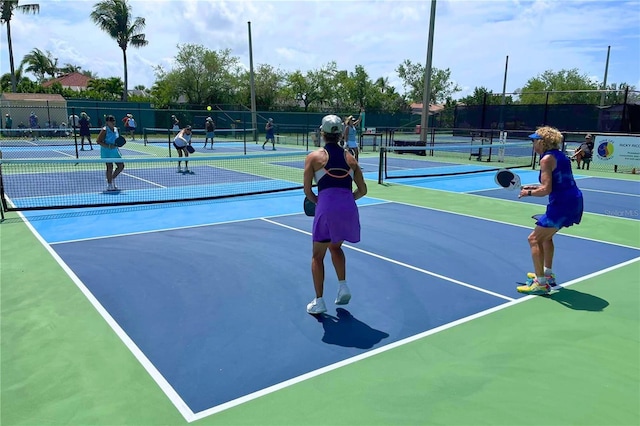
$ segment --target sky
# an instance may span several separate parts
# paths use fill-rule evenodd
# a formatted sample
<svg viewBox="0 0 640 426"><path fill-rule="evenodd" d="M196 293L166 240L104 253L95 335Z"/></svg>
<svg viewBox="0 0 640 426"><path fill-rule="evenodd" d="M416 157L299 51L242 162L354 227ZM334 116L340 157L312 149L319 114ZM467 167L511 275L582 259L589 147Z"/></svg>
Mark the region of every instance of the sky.
<svg viewBox="0 0 640 426"><path fill-rule="evenodd" d="M357 65L362 65L373 82L382 76L401 93L405 91L395 69L406 60L426 66L431 1L374 0L360 1L153 0L129 0L133 16L146 18L145 34L149 44L142 48L127 48L129 90L140 84L150 88L155 82L155 66L170 70L179 45L187 43L198 44L215 51L229 49L248 70L250 61L248 26L250 21L254 68L264 63L286 72L316 70L335 60L338 69L354 72ZM575 1L569 0L497 0L489 1L437 0L433 42L432 67L451 70L451 77L463 90L453 96L457 99L473 93L474 87L484 87L496 93L502 93L507 55L508 63L506 91L511 92L523 87L528 80L548 70L576 69L601 83L604 79L608 45L611 49L607 83L628 83L640 90L640 0ZM69 63L91 71L99 77L124 77L122 52L114 41L88 18L97 0L20 0L20 4L40 3L40 13L36 15L15 14L11 22L15 66L34 48L50 52L60 66ZM9 73L9 60L5 24L0 33L0 74Z"/></svg>

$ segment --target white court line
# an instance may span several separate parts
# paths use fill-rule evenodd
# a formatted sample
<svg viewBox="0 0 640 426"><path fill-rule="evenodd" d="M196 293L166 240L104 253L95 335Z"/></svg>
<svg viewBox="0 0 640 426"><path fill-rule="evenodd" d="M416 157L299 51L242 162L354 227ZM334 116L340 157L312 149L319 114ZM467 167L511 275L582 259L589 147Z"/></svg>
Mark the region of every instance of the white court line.
<svg viewBox="0 0 640 426"><path fill-rule="evenodd" d="M390 258L346 244L341 246L385 261L391 263L428 275L465 287L509 301L513 301L515 299L467 283L457 280L402 262ZM262 220L278 226L311 236L311 233L298 228L276 222L269 219L263 218Z"/></svg>
<svg viewBox="0 0 640 426"><path fill-rule="evenodd" d="M527 296L514 300L457 320L426 331L369 351L333 364L321 368L263 389L233 400L200 412L194 413L193 420L198 420L250 401L271 393L278 391L293 385L343 367L424 338L465 323L532 299L538 296ZM596 277L605 273L610 272L638 261L640 261L640 257L636 258L570 281L560 287L567 287L579 282Z"/></svg>
<svg viewBox="0 0 640 426"><path fill-rule="evenodd" d="M584 211L583 214L593 215L598 216L614 219L630 221L638 223L638 220L631 217L618 216L614 215L609 215L601 213L592 212ZM524 201L517 199L513 199L513 200L501 198L500 200L508 202L517 203L524 203L532 205L536 205L533 203L528 203ZM571 236L577 238L581 238L589 240L607 244L616 244L614 243L597 240L590 239L576 236ZM469 192L465 192L466 195L477 197L487 198L486 196ZM478 218L483 220L492 221L494 220L473 216L468 216L471 217ZM442 190L438 190L429 188L431 190L452 193L451 191ZM505 222L496 221L499 223L503 223L515 226L523 226L521 225L516 225ZM504 188L498 188L494 190L500 191L504 191ZM458 214L444 210L438 210L449 213ZM624 247L629 248L636 248L638 247L633 247L621 245ZM540 205L540 207L546 208L546 205ZM431 209L436 210L438 209L428 208ZM420 205L415 207L421 207ZM562 233L557 235L563 235Z"/></svg>
<svg viewBox="0 0 640 426"><path fill-rule="evenodd" d="M581 188L579 189L583 192L587 191L590 192L595 192L608 194L617 195L627 196L636 197L640 197L640 195L638 194L629 193L621 192L609 191L593 189L585 188Z"/></svg>
<svg viewBox="0 0 640 426"><path fill-rule="evenodd" d="M244 219L238 219L215 222L210 222L199 224L166 228L131 232L129 233L113 234L93 237L59 241L48 243L54 245L69 243L79 242L129 236L140 235L159 232L173 231L178 230L220 225L238 223L265 219L261 216L257 216ZM357 206L360 208L391 203L390 201L380 200L381 201ZM295 212L278 215L268 216L274 218L292 216L304 214L301 212ZM110 212L111 215L119 213L117 212Z"/></svg>
<svg viewBox="0 0 640 426"><path fill-rule="evenodd" d="M167 187L156 183L137 176L124 172L120 173L140 181L156 186L161 188L166 189Z"/></svg>
<svg viewBox="0 0 640 426"><path fill-rule="evenodd" d="M197 413L193 413L183 400L150 361L87 288L44 239L39 234L22 214L18 212L32 233L63 269L107 323L114 331L159 386L183 417L190 423L287 387L336 369L362 360L448 329L514 305L531 299L536 296L526 296L519 299L511 299L501 296L509 301L503 304L398 341L313 371L236 399ZM561 286L567 287L581 281L595 277L639 261L640 257L633 259L570 281ZM476 217L470 215L456 213L404 203L396 203L468 217ZM526 228L528 227L477 217L483 220ZM579 237L574 237L609 244L613 244L596 240ZM266 219L262 219L280 226L287 226ZM230 221L226 223L240 222L257 219L253 218L240 221ZM307 234L310 233L294 228L290 229ZM628 247L618 244L614 244L619 246ZM143 233L159 231L148 231ZM288 216L293 214L281 215ZM380 204L389 204L385 202Z"/></svg>
<svg viewBox="0 0 640 426"><path fill-rule="evenodd" d="M193 412L182 399L180 396L135 343L120 326L79 278L55 251L40 235L22 213L18 212L25 224L43 246L67 274L96 310L140 363L188 423L194 421L195 417Z"/></svg>

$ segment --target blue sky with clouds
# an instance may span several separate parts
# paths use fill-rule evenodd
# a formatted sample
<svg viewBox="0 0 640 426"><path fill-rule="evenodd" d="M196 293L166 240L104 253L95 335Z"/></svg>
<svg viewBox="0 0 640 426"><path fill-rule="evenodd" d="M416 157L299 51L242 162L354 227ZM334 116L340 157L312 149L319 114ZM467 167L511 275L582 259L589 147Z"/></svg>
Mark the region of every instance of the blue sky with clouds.
<svg viewBox="0 0 640 426"><path fill-rule="evenodd" d="M405 59L425 65L431 1L310 1L130 0L133 16L145 17L148 46L140 49L128 48L129 88L142 84L150 88L154 81L154 66L160 65L169 70L178 44L185 43L201 44L212 50L229 49L248 68L249 58L247 21L251 21L254 65L265 64L287 71L317 69L334 60L339 68L353 72L356 65L363 65L372 80L385 76L402 93L402 86L395 70ZM582 73L602 82L608 45L612 46L607 83L629 83L640 90L640 0L577 1L565 0L500 0L488 1L438 0L435 27L433 66L441 69L450 68L452 77L463 90L456 97L466 96L478 85L501 93L507 54L509 58L507 91L511 92L525 85L527 80L545 71L577 68ZM92 71L100 77L123 76L122 53L116 44L88 18L96 0L20 0L21 4L37 2L40 6L40 15L16 14L11 22L15 63L34 48L50 51L60 64L70 63ZM3 25L0 40L0 74L9 72L6 29Z"/></svg>

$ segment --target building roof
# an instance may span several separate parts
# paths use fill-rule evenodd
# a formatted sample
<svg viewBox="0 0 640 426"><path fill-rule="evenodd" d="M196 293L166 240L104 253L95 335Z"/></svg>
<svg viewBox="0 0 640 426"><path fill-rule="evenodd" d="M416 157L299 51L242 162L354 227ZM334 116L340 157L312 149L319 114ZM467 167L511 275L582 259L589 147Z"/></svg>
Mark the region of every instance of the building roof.
<svg viewBox="0 0 640 426"><path fill-rule="evenodd" d="M439 104L430 104L429 107L429 114L436 114L442 112L442 111L445 107L445 105ZM421 103L412 103L410 106L411 110L413 114L422 114L423 104Z"/></svg>
<svg viewBox="0 0 640 426"><path fill-rule="evenodd" d="M41 101L60 101L64 102L65 98L59 94L23 93L2 93L0 98L4 101L32 101L36 100Z"/></svg>
<svg viewBox="0 0 640 426"><path fill-rule="evenodd" d="M53 83L58 82L64 87L77 87L86 88L88 87L88 83L92 78L76 72L74 72L47 81L42 84L43 87L50 87Z"/></svg>

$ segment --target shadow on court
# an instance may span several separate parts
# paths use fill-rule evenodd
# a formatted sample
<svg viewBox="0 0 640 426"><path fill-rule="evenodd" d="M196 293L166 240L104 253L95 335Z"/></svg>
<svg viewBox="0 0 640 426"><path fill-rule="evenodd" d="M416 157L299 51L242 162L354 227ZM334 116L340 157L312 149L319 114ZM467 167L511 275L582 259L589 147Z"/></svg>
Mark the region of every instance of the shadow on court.
<svg viewBox="0 0 640 426"><path fill-rule="evenodd" d="M358 320L352 316L350 312L342 308L336 308L337 316L325 314L316 316L317 321L323 324L324 331L324 335L322 339L324 343L347 347L353 347L363 349L370 349L381 341L389 336L389 334L372 328L363 322Z"/></svg>
<svg viewBox="0 0 640 426"><path fill-rule="evenodd" d="M599 297L572 289L562 288L560 290L547 296L546 297L557 302L566 307L572 309L577 310L599 312L603 311L610 303Z"/></svg>

